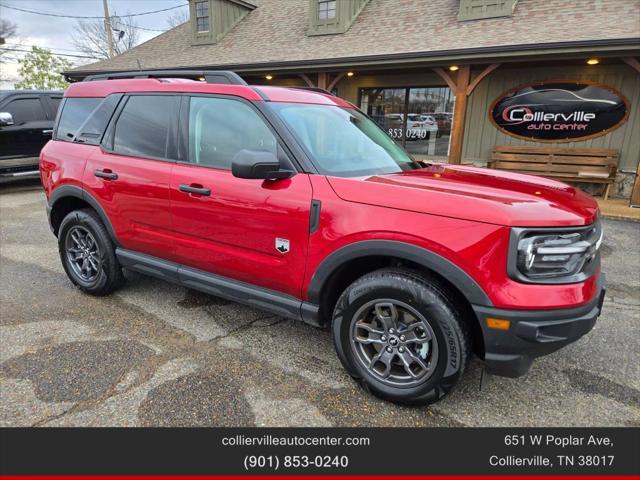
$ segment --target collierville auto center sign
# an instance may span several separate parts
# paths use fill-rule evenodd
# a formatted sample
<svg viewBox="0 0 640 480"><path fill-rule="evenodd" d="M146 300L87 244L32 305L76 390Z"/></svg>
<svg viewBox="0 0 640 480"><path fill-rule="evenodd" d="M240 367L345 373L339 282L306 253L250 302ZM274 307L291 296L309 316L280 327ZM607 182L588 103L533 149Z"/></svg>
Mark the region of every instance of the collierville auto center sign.
<svg viewBox="0 0 640 480"><path fill-rule="evenodd" d="M606 134L626 121L629 109L627 101L622 94L610 87L601 84L554 81L520 86L503 94L495 100L490 111L490 118L494 125L504 133L531 141L560 142L578 141Z"/></svg>

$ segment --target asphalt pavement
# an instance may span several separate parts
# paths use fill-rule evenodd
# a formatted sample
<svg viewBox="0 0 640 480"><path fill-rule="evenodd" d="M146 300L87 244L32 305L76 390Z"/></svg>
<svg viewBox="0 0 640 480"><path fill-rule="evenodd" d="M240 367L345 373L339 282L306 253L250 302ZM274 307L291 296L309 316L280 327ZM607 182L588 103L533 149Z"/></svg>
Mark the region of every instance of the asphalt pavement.
<svg viewBox="0 0 640 480"><path fill-rule="evenodd" d="M474 359L459 386L446 399L430 407L401 407L375 398L360 389L342 369L326 331L134 273L128 273L126 286L111 296L99 298L86 295L72 286L61 267L56 242L47 225L44 195L38 183L26 182L0 187L0 425L17 426L640 426L640 223L604 220L603 269L607 272L608 290L603 312L594 330L577 342L536 362L527 376L517 379L487 376L481 386L482 363Z"/></svg>

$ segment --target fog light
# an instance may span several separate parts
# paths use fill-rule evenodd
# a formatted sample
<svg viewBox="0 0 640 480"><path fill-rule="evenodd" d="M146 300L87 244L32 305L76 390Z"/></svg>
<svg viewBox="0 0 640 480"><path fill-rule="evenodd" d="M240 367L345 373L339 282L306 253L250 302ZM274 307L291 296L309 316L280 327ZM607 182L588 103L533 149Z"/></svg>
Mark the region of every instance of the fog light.
<svg viewBox="0 0 640 480"><path fill-rule="evenodd" d="M498 319L490 317L486 319L486 323L488 327L488 328L500 330L508 330L510 327L510 320Z"/></svg>

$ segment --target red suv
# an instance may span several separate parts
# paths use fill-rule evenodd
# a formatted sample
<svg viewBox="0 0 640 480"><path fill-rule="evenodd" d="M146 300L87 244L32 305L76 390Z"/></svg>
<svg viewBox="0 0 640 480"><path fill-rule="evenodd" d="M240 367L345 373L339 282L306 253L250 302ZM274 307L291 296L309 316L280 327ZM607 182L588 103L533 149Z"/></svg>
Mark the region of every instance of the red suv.
<svg viewBox="0 0 640 480"><path fill-rule="evenodd" d="M108 294L122 284L124 267L331 330L337 353L347 371L370 391L389 400L405 403L432 403L442 398L458 381L473 352L483 359L488 372L513 377L525 374L535 357L552 352L590 332L600 312L605 290L598 252L602 237L596 202L578 189L549 179L465 166L417 163L371 120L350 103L320 91L249 85L232 72L134 72L90 77L67 88L52 139L41 152L41 176L47 196L50 225L58 240L62 264L72 283L94 296Z"/></svg>

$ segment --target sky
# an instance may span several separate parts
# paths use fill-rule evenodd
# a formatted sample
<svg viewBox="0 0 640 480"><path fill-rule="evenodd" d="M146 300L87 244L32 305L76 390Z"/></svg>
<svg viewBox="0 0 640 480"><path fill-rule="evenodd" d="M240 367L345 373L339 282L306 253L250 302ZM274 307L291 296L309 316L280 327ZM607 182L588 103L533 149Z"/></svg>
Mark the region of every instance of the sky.
<svg viewBox="0 0 640 480"><path fill-rule="evenodd" d="M13 48L30 49L32 45L49 48L55 53L70 55L87 55L78 51L72 41L72 34L76 25L77 19L37 15L4 8L10 6L47 13L54 13L59 15L98 16L103 14L102 0L0 0L0 18L17 24L18 38L9 39L0 48ZM110 15L116 13L120 15L151 11L184 5L180 8L154 14L136 17L136 24L140 27L152 29L165 30L169 28L167 21L175 12L188 12L187 0L108 0ZM13 82L19 79L17 60L25 54L21 52L5 52L0 67L0 89L13 88ZM148 31L139 29L139 42L143 42L161 33ZM63 57L77 65L98 61L90 58L77 58L68 56Z"/></svg>

